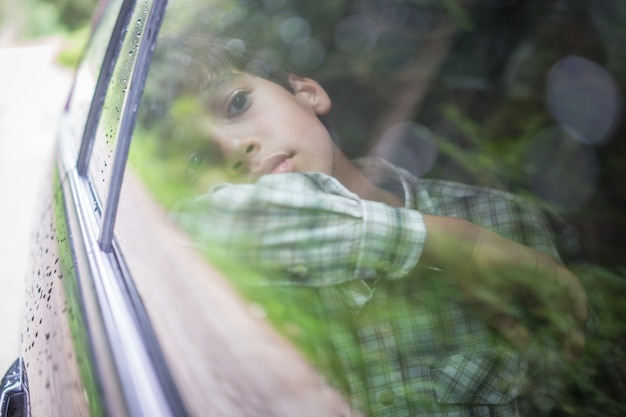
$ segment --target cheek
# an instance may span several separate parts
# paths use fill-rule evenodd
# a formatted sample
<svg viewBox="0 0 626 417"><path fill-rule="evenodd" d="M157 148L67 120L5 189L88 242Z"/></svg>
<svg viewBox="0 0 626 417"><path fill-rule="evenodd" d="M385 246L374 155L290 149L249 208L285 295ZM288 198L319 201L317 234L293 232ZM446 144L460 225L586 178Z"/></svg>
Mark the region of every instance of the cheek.
<svg viewBox="0 0 626 417"><path fill-rule="evenodd" d="M311 170L321 172L330 175L334 174L335 153L336 147L325 127L320 123L309 126L311 128L307 131L305 148L309 151L306 152L308 161L307 162L311 164Z"/></svg>
<svg viewBox="0 0 626 417"><path fill-rule="evenodd" d="M317 117L304 109L298 106L290 106L285 108L281 115L284 124L290 125L293 129L308 130L314 128L317 121Z"/></svg>

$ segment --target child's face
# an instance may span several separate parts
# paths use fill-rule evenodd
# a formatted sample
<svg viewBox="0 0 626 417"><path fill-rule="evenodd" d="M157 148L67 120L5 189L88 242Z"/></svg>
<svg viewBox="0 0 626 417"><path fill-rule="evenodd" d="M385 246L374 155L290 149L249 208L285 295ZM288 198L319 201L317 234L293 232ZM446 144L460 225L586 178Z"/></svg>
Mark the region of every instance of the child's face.
<svg viewBox="0 0 626 417"><path fill-rule="evenodd" d="M248 180L254 180L263 175L269 174L295 172L319 172L334 175L336 149L328 131L317 117L330 111L331 102L323 88L316 82L310 79L291 76L290 80L294 94L277 84L258 77L246 74L241 74L225 81L221 81L213 91L208 104L211 110L210 136L220 147L228 168L232 171L247 176Z"/></svg>

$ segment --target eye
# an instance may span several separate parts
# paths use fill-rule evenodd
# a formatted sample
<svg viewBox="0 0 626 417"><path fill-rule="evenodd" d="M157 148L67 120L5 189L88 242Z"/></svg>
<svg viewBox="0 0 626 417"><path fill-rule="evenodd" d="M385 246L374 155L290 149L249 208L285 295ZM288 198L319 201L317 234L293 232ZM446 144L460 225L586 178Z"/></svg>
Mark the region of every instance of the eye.
<svg viewBox="0 0 626 417"><path fill-rule="evenodd" d="M249 107L250 103L250 94L246 91L242 90L236 92L232 97L229 104L228 103L227 116L230 118L237 116L243 112Z"/></svg>
<svg viewBox="0 0 626 417"><path fill-rule="evenodd" d="M184 177L188 183L194 183L200 176L207 163L207 158L206 154L200 151L194 151L187 157L184 168Z"/></svg>

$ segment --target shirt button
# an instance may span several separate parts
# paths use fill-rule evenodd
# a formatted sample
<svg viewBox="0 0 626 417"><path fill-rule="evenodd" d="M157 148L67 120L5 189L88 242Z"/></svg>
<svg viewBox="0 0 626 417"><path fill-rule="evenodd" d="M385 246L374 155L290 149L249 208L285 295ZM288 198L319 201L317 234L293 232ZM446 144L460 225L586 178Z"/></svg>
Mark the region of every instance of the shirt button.
<svg viewBox="0 0 626 417"><path fill-rule="evenodd" d="M506 393L509 392L512 386L512 381L510 378L504 377L498 380L496 384L497 389L502 393Z"/></svg>
<svg viewBox="0 0 626 417"><path fill-rule="evenodd" d="M382 274L387 274L391 269L391 262L387 260L383 260L379 261L376 267L376 269L377 273Z"/></svg>
<svg viewBox="0 0 626 417"><path fill-rule="evenodd" d="M379 402L383 405L387 406L392 404L394 400L394 395L392 391L388 390L382 392L379 396Z"/></svg>
<svg viewBox="0 0 626 417"><path fill-rule="evenodd" d="M288 269L288 272L293 279L300 281L305 281L308 276L309 271L307 267L305 265L299 264L301 265L296 265Z"/></svg>

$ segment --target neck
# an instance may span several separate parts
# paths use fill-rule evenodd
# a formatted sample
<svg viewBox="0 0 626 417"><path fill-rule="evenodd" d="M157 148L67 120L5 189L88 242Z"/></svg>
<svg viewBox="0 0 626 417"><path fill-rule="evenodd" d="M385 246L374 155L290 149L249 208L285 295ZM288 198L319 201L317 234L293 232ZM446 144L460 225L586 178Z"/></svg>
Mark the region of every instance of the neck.
<svg viewBox="0 0 626 417"><path fill-rule="evenodd" d="M368 200L381 202L392 206L403 207L403 202L397 196L377 186L351 161L341 154L336 157L334 175L347 189L356 194L363 199Z"/></svg>

